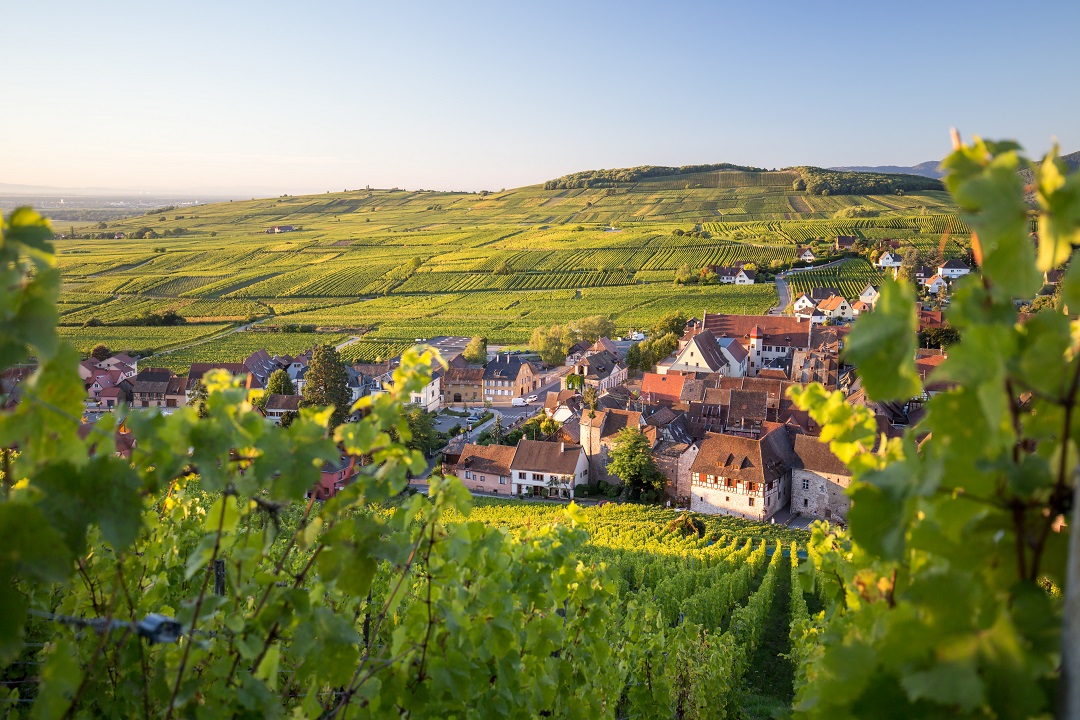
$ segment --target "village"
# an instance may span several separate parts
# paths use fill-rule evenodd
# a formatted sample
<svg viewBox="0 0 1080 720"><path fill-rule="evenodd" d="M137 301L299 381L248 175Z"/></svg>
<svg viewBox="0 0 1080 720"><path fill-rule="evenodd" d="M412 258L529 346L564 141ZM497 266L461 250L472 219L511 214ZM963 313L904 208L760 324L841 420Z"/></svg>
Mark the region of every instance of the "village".
<svg viewBox="0 0 1080 720"><path fill-rule="evenodd" d="M505 497L604 502L617 499L659 503L705 513L804 527L817 518L844 523L848 508L849 471L818 438L820 429L787 395L788 388L815 382L844 393L848 403L872 408L882 434L893 438L918 419L923 403L939 388L927 379L947 354L941 347L920 348L915 361L925 384L923 395L903 404L879 404L867 399L854 368L843 362L844 339L854 319L875 309L881 288L869 282L852 303L836 288L818 287L791 300L784 314L744 315L703 313L700 317L676 319L677 342L669 355L642 367L639 346L646 336L636 331L626 338L586 337L567 349L560 365L546 365L537 354L482 349L478 358L469 338L440 337L429 340L447 364L432 368L430 383L411 397L412 405L431 425L428 474L413 478L413 488L424 491L429 473L455 474L473 493ZM268 422L287 425L301 411L310 379L314 350L295 356L256 351L239 363L192 363L186 375L142 363L138 358L101 347L79 365L86 391L85 432L100 418L124 406L167 413L200 402L205 374L222 369L236 378ZM380 363L339 363L344 386L343 405L385 391L399 358ZM939 268L914 267L914 278L930 297L946 299L951 284L971 271L961 260L947 260ZM346 485L359 469L344 453L339 463L327 463L311 496L327 500ZM652 475L646 486L627 482L611 463L631 441ZM18 402L18 384L33 368L10 369L2 380L9 402ZM942 311L917 307L920 331L945 329ZM754 269L715 268L721 282L754 283ZM904 260L889 247L874 262L884 272L899 273ZM116 437L118 454L127 455L138 441L122 425ZM815 260L809 248L800 248L804 262ZM854 238L837 237L837 250Z"/></svg>

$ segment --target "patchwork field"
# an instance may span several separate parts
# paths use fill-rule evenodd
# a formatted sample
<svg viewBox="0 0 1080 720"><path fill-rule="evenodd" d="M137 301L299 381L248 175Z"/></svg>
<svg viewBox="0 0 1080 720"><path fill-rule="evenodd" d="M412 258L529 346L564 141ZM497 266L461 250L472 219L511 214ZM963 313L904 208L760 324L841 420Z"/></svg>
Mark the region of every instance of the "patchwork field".
<svg viewBox="0 0 1080 720"><path fill-rule="evenodd" d="M142 216L74 227L78 237L58 240L59 262L64 278L61 325L84 351L97 342L139 349L162 350L195 343L161 362L230 359L264 336L271 351L296 352L296 342L363 336L349 351L350 357L381 358L419 338L450 334L484 335L497 344L524 344L535 327L600 313L613 318L620 332L649 326L667 311L763 313L777 301L773 285L678 287L671 282L677 268L751 262L764 269L792 260L796 244L840 234L898 238L929 252L943 241L946 254L959 254L967 234L942 192L881 196L819 196L792 190L792 173L726 171L648 180L619 187L546 191L539 186L487 193L367 190L234 202L156 211ZM246 333L197 345L199 340L251 322L262 325L310 324L317 333ZM137 327L147 315L177 312L188 324L175 327ZM836 211L855 206L872 209L873 217L834 219ZM267 234L268 228L291 225L295 231Z"/></svg>

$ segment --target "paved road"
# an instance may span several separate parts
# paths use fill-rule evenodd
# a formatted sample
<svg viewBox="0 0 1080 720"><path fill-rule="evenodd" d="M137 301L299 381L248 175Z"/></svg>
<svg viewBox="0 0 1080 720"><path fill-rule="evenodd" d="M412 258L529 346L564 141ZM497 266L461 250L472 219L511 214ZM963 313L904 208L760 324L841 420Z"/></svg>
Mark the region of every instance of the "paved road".
<svg viewBox="0 0 1080 720"><path fill-rule="evenodd" d="M357 342L361 339L359 336L353 336L345 341L335 346L335 350L339 352L348 346Z"/></svg>

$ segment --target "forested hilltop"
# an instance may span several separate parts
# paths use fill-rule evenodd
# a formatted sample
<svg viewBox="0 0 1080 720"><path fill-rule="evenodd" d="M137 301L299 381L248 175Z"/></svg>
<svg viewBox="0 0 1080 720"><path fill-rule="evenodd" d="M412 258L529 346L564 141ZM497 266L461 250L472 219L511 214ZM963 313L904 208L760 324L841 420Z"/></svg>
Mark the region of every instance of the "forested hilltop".
<svg viewBox="0 0 1080 720"><path fill-rule="evenodd" d="M666 181L674 186L689 189L708 187L724 187L708 174L724 171L737 171L745 173L764 174L769 172L762 168L721 163L710 165L695 165L678 167L654 166L586 171L569 174L543 183L544 190L557 190L624 187L630 184ZM793 189L813 195L877 195L924 191L939 191L944 189L942 182L934 178L911 174L833 170L809 166L795 166L781 171L793 175ZM766 181L747 184L770 184Z"/></svg>

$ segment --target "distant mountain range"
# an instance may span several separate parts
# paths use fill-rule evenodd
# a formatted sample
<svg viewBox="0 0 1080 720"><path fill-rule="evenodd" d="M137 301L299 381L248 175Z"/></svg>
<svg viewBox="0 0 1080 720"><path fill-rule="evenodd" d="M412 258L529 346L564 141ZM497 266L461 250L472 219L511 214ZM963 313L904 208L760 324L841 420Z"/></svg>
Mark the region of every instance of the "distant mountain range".
<svg viewBox="0 0 1080 720"><path fill-rule="evenodd" d="M946 174L939 169L940 161L928 161L912 166L848 166L827 168L831 170L851 172L863 172L908 174L940 179ZM1080 151L1060 156L1072 169L1080 168Z"/></svg>
<svg viewBox="0 0 1080 720"><path fill-rule="evenodd" d="M928 161L912 166L845 166L828 168L829 170L849 172L864 172L917 175L931 178L940 179L945 175L939 169L940 161Z"/></svg>

